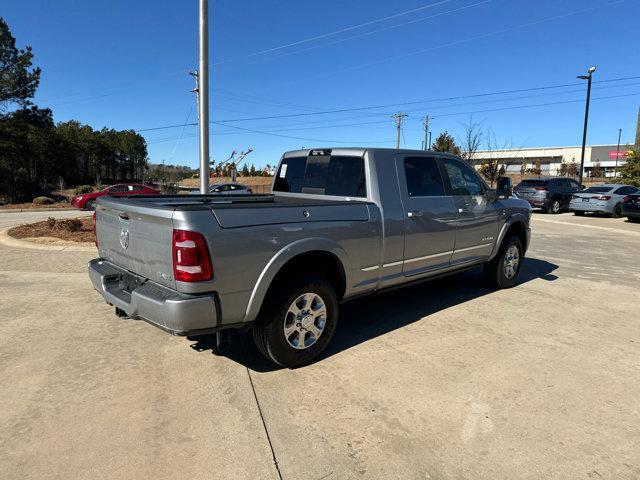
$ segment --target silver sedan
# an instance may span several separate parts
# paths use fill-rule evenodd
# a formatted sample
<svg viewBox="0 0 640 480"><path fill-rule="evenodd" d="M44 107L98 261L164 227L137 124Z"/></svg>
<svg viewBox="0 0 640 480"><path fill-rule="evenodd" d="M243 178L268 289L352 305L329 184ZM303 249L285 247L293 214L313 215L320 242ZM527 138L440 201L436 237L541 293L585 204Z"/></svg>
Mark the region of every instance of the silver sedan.
<svg viewBox="0 0 640 480"><path fill-rule="evenodd" d="M602 213L610 215L615 218L622 216L622 202L625 196L631 194L638 192L638 188L630 185L610 184L597 185L592 186L580 192L573 194L568 208L576 215L582 215L587 212Z"/></svg>

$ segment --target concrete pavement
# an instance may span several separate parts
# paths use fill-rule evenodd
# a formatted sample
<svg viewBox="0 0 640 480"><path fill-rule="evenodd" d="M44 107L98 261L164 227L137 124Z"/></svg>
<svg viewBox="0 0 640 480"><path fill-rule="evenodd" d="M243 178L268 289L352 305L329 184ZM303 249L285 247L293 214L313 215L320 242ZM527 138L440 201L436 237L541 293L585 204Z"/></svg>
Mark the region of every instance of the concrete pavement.
<svg viewBox="0 0 640 480"><path fill-rule="evenodd" d="M170 336L142 322L119 320L91 287L83 268L92 253L30 251L0 247L0 368L4 387L0 391L0 471L9 478L127 478L304 479L395 478L426 479L601 478L632 479L640 477L640 318L638 237L620 218L603 226L612 230L589 229L589 219L535 214L533 224L533 240L520 285L511 290L491 291L483 286L479 272L472 271L435 282L348 303L342 307L339 328L331 348L320 362L297 370L276 369L261 358L247 337L236 336L232 350L225 356L212 355L212 338L184 339Z"/></svg>

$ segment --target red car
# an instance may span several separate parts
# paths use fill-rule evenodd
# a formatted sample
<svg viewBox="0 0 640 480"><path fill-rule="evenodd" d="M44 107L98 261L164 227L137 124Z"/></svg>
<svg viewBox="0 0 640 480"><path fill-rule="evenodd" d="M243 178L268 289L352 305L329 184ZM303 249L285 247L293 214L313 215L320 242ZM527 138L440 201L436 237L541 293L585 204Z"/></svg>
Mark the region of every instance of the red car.
<svg viewBox="0 0 640 480"><path fill-rule="evenodd" d="M80 209L93 210L95 206L96 199L101 196L109 196L140 195L158 195L162 193L159 190L142 184L117 184L106 188L102 191L84 194L74 197L71 201L72 206Z"/></svg>

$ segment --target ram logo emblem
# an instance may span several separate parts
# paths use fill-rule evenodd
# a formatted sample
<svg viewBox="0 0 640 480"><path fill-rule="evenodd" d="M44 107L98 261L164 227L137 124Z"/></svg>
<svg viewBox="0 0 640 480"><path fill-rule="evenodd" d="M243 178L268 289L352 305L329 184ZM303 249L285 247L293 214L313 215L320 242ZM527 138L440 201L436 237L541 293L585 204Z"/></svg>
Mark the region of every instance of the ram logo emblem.
<svg viewBox="0 0 640 480"><path fill-rule="evenodd" d="M119 241L122 248L126 250L128 248L129 244L129 233L128 229L123 227L120 231L119 237Z"/></svg>

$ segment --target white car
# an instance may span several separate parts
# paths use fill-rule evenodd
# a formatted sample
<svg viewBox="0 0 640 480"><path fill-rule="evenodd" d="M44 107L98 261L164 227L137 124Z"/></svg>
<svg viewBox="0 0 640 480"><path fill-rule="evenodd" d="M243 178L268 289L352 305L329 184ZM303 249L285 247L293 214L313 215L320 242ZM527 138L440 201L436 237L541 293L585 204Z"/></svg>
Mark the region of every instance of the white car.
<svg viewBox="0 0 640 480"><path fill-rule="evenodd" d="M580 192L573 194L568 208L576 215L582 215L587 212L600 213L607 214L615 218L622 217L622 203L625 196L631 194L637 193L639 190L636 186L615 184L604 184L592 186Z"/></svg>

